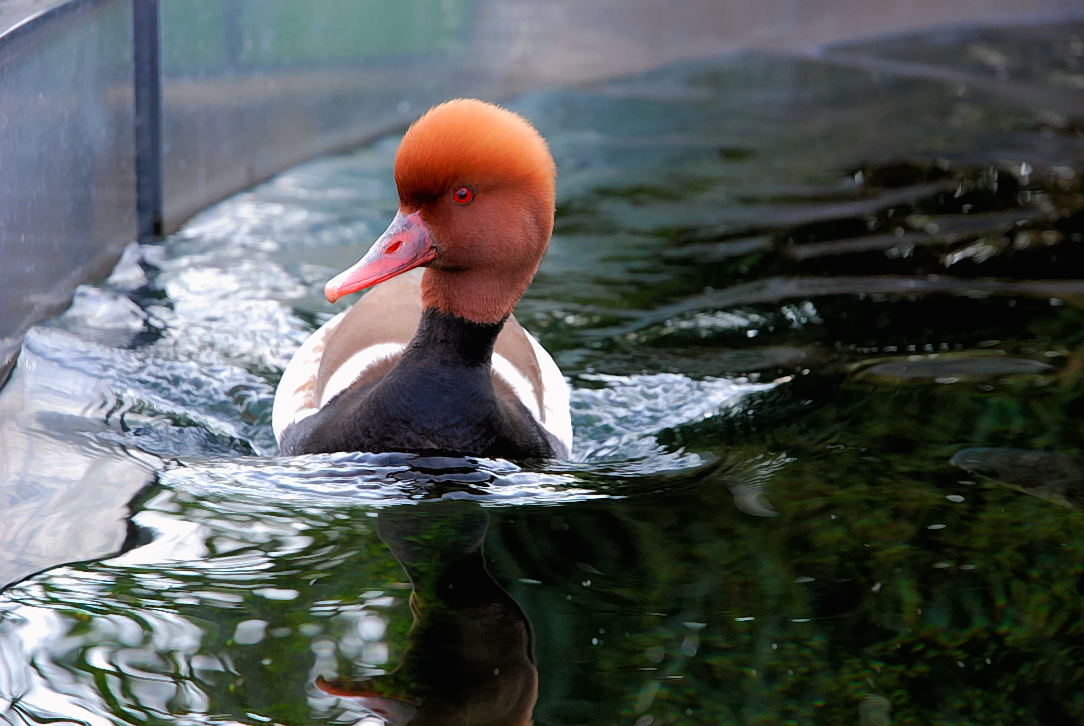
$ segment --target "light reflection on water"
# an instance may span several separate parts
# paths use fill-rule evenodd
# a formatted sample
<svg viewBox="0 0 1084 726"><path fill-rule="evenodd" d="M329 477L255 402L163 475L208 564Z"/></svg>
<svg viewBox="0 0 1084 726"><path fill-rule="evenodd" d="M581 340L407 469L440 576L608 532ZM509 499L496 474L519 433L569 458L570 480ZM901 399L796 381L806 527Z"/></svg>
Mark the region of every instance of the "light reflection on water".
<svg viewBox="0 0 1084 726"><path fill-rule="evenodd" d="M517 315L549 347L572 382L576 443L572 461L522 467L504 461L363 454L278 458L268 425L274 385L293 348L334 311L319 295L322 283L380 231L394 210L390 167L397 139L298 168L204 213L166 243L132 248L107 282L81 289L70 311L32 332L0 404L9 527L0 544L15 554L0 575L19 582L0 593L0 714L28 724L59 716L91 723L354 723L375 713L445 723L453 712L506 704L503 723L534 713L535 723L864 722L891 714L902 722L1051 723L1079 717L1080 527L1079 410L1083 331L1081 137L1072 124L981 84L952 83L804 60L750 56L523 98L516 103L549 137L561 171L560 207L552 250ZM1044 57L1059 80L1080 76L1080 27L1061 27L1039 49L1001 33L973 42L1027 60L1029 82L1041 84Z"/></svg>

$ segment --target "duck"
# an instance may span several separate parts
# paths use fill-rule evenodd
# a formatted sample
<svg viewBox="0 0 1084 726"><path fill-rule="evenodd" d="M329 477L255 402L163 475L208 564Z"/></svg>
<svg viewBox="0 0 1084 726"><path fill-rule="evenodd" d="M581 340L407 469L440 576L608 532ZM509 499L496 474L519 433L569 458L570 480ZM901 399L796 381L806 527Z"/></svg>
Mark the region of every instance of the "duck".
<svg viewBox="0 0 1084 726"><path fill-rule="evenodd" d="M324 294L333 305L347 295L370 288L353 306L331 318L302 343L283 372L274 397L272 425L282 455L346 452L397 452L524 460L568 457L573 443L568 384L550 354L514 319L513 310L531 282L548 247L554 223L557 169L545 139L526 118L499 105L476 99L454 99L431 108L408 127L393 162L399 208L387 228L356 263L326 282Z"/></svg>

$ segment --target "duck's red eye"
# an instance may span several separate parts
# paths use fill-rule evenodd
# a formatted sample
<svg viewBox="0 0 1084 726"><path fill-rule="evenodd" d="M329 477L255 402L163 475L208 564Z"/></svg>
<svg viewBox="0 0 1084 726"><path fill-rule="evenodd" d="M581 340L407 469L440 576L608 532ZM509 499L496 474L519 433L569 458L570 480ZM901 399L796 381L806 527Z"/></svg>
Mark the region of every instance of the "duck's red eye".
<svg viewBox="0 0 1084 726"><path fill-rule="evenodd" d="M468 187L464 186L457 189L453 192L453 199L456 203L464 205L470 203L474 197L474 191Z"/></svg>

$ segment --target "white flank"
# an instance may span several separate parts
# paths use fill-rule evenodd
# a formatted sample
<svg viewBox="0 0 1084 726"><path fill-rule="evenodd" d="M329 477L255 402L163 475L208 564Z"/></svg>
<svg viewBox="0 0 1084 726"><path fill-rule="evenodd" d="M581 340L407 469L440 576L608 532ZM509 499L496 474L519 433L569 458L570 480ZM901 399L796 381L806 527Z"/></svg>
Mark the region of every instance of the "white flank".
<svg viewBox="0 0 1084 726"><path fill-rule="evenodd" d="M539 423L565 447L566 452L555 452L559 458L571 456L573 435L570 406L570 389L563 375L550 355L529 332L524 331L533 348L542 375L543 397L543 415Z"/></svg>
<svg viewBox="0 0 1084 726"><path fill-rule="evenodd" d="M320 406L314 399L315 380L328 337L338 326L345 315L345 311L334 316L303 342L286 367L276 390L272 414L272 427L277 441L281 443L282 434L286 427L317 412Z"/></svg>
<svg viewBox="0 0 1084 726"><path fill-rule="evenodd" d="M359 378L365 370L376 364L402 352L406 346L400 343L379 343L364 348L353 355L334 371L325 384L321 399L318 403L318 407L322 407L340 393L345 390Z"/></svg>
<svg viewBox="0 0 1084 726"><path fill-rule="evenodd" d="M491 367L493 373L505 381L512 389L516 397L528 410L536 421L542 422L542 414L539 409L537 397L531 384L525 376L516 369L508 359L498 354L494 353L492 357Z"/></svg>

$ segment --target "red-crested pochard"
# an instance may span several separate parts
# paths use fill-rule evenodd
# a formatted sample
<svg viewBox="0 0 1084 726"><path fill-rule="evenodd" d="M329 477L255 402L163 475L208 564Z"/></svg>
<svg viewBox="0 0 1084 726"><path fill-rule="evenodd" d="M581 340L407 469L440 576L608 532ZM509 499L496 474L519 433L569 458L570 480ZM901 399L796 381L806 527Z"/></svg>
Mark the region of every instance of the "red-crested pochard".
<svg viewBox="0 0 1084 726"><path fill-rule="evenodd" d="M556 169L544 139L523 117L480 100L458 99L433 107L409 128L398 149L394 170L400 208L389 226L360 261L325 284L325 294L332 303L346 295L382 283L351 308L333 317L302 344L285 370L275 395L272 424L283 455L345 451L445 453L516 459L568 456L572 437L568 386L551 357L512 315L513 308L533 278L548 244L554 220Z"/></svg>

